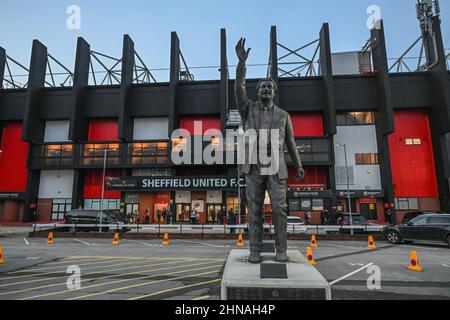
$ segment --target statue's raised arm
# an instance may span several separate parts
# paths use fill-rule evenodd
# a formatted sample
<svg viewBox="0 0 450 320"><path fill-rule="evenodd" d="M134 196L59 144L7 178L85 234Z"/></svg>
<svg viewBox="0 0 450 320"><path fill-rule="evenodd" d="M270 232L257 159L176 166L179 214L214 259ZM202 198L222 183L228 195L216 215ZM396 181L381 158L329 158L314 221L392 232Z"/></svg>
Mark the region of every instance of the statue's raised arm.
<svg viewBox="0 0 450 320"><path fill-rule="evenodd" d="M237 43L236 48L236 53L238 57L239 61L236 72L235 89L235 93L238 110L242 117L245 117L246 113L247 113L248 99L246 91L246 86L245 82L246 74L246 61L249 55L251 48L247 50L245 48L245 39L241 38L239 42Z"/></svg>

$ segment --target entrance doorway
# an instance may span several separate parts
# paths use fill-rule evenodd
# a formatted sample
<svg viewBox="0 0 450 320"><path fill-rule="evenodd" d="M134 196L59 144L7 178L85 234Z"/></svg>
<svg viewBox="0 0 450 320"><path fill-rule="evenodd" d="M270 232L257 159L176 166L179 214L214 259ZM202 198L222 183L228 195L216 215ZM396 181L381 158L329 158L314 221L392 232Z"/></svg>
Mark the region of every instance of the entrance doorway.
<svg viewBox="0 0 450 320"><path fill-rule="evenodd" d="M214 224L218 223L219 219L219 215L222 209L222 205L218 204L208 204L207 207L207 223L211 223Z"/></svg>
<svg viewBox="0 0 450 320"><path fill-rule="evenodd" d="M176 222L182 223L191 221L190 220L189 217L190 216L191 206L190 204L177 204L176 209Z"/></svg>
<svg viewBox="0 0 450 320"><path fill-rule="evenodd" d="M139 208L139 204L137 203L129 203L127 204L126 205L126 211L125 209L126 219L131 223L136 223L140 222ZM134 213L137 212L137 215Z"/></svg>
<svg viewBox="0 0 450 320"><path fill-rule="evenodd" d="M376 203L360 203L360 210L361 214L363 214L367 221L368 220L377 220L377 214L376 207Z"/></svg>

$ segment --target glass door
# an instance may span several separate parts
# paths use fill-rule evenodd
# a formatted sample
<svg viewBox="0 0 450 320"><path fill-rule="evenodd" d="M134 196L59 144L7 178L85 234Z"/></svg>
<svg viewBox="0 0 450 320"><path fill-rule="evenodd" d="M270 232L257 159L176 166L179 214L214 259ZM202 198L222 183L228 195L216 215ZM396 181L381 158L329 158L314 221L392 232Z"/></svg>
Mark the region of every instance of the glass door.
<svg viewBox="0 0 450 320"><path fill-rule="evenodd" d="M215 224L219 222L219 215L221 211L222 207L222 205L218 204L208 204L207 207L207 221L208 223Z"/></svg>
<svg viewBox="0 0 450 320"><path fill-rule="evenodd" d="M177 204L176 209L176 222L182 223L184 222L188 222L190 221L190 217L191 205L189 204Z"/></svg>
<svg viewBox="0 0 450 320"><path fill-rule="evenodd" d="M129 203L127 204L126 205L126 213L125 211L127 221L133 224L136 223L140 222L139 209L139 204L137 203Z"/></svg>

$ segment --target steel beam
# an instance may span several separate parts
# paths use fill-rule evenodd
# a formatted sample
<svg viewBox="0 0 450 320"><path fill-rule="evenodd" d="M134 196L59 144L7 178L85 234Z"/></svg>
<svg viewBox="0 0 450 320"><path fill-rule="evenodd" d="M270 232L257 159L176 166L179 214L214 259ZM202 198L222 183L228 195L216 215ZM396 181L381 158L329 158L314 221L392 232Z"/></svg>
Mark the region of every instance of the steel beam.
<svg viewBox="0 0 450 320"><path fill-rule="evenodd" d="M391 207L394 202L395 195L394 194L388 136L390 133L394 132L394 118L391 85L386 48L383 20L376 24L380 29L375 28L371 30L372 54L373 64L377 79L378 99L379 107L376 113L376 124L377 142L379 154L380 175L382 187L385 192L385 200ZM391 214L392 219L395 219L395 214ZM390 209L394 212L394 208ZM395 224L395 221L390 222Z"/></svg>
<svg viewBox="0 0 450 320"><path fill-rule="evenodd" d="M72 92L72 107L70 111L70 116L69 139L75 141L87 141L88 131L88 120L84 116L84 109L86 89L88 85L89 77L90 55L90 46L83 38L79 37L77 43L77 47L74 74L74 80Z"/></svg>
<svg viewBox="0 0 450 320"><path fill-rule="evenodd" d="M426 45L431 49L435 44L437 57L436 64L430 69L429 73L432 95L432 99L433 107L430 112L430 125L433 144L435 166L441 210L450 210L450 203L449 199L450 195L449 185L450 181L450 172L447 145L445 139L445 134L450 132L450 94L448 90L448 75L446 61L445 51L442 38L441 25L439 17L433 17L434 42L430 36L425 38L430 42Z"/></svg>
<svg viewBox="0 0 450 320"><path fill-rule="evenodd" d="M37 40L33 40L32 52L29 71L27 95L27 100L25 108L25 112L23 122L22 140L33 143L42 142L44 135L45 125L40 118L40 94L45 85L46 70L48 58L47 53L47 48L42 43Z"/></svg>
<svg viewBox="0 0 450 320"><path fill-rule="evenodd" d="M125 35L123 41L122 67L120 93L120 103L119 126L119 138L124 141L133 141L133 130L134 124L131 115L131 104L130 100L133 81L133 74L135 63L135 54L134 43L129 35Z"/></svg>
<svg viewBox="0 0 450 320"><path fill-rule="evenodd" d="M226 128L226 124L228 111L229 83L229 75L227 55L227 43L226 30L221 28L220 33L221 36L220 41L221 54L220 67L220 91L219 96L220 112L222 132L225 132Z"/></svg>
<svg viewBox="0 0 450 320"><path fill-rule="evenodd" d="M269 75L272 80L274 80L277 85L277 86L279 90L279 84L278 63L278 54L277 33L276 26L272 26L271 28L270 35L270 56L269 67L270 65ZM280 93L279 91L276 97L275 96L274 103L278 105L279 105L280 97Z"/></svg>
<svg viewBox="0 0 450 320"><path fill-rule="evenodd" d="M4 76L6 65L6 51L4 48L0 47L0 89L3 88L3 84Z"/></svg>

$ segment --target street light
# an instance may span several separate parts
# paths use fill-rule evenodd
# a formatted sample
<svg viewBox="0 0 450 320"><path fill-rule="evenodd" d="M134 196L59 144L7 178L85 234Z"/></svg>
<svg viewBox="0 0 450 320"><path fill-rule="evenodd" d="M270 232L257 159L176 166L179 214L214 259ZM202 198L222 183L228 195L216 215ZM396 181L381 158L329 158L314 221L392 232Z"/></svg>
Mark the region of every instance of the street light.
<svg viewBox="0 0 450 320"><path fill-rule="evenodd" d="M99 231L102 232L102 226L101 228L103 217L103 207L104 199L105 187L106 173L107 155L108 151L117 151L117 149L110 149L106 147L104 150L103 169L102 188L101 198L100 213L100 226Z"/></svg>
<svg viewBox="0 0 450 320"><path fill-rule="evenodd" d="M353 225L352 209L351 202L350 186L349 179L348 170L347 153L346 148L346 144L339 144L339 143L335 145L338 147L343 147L344 151L345 161L345 170L346 176L347 192L348 200L349 214L351 228ZM350 231L352 236L354 234L353 229L353 227Z"/></svg>

